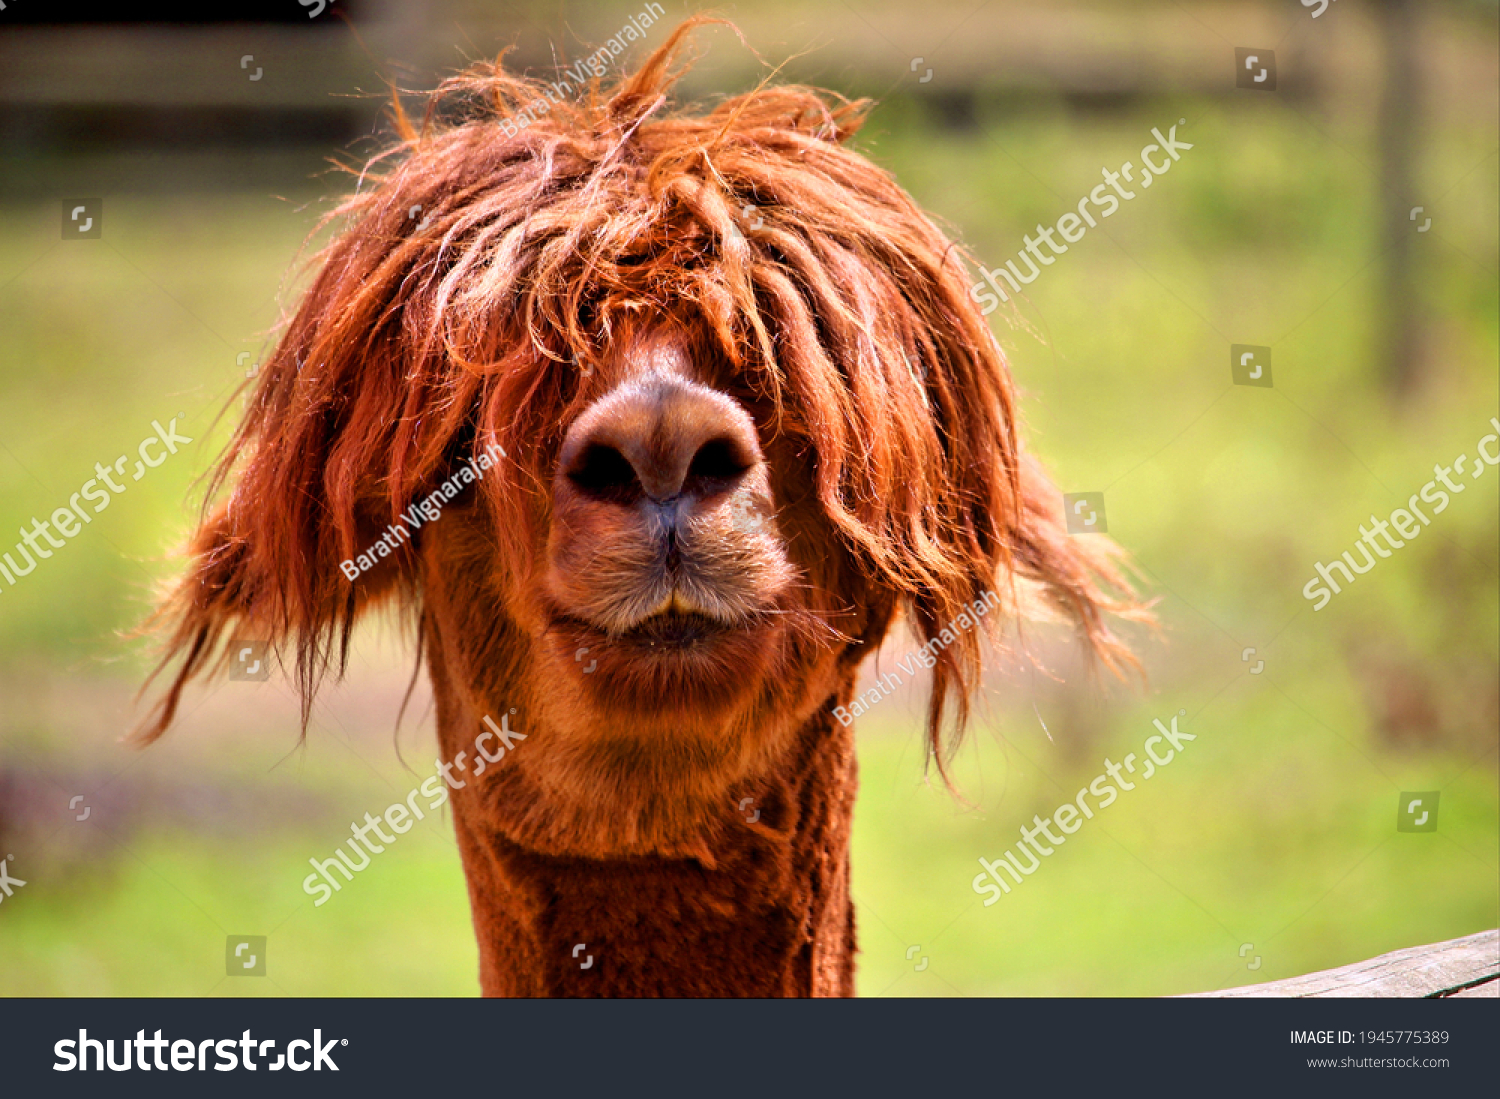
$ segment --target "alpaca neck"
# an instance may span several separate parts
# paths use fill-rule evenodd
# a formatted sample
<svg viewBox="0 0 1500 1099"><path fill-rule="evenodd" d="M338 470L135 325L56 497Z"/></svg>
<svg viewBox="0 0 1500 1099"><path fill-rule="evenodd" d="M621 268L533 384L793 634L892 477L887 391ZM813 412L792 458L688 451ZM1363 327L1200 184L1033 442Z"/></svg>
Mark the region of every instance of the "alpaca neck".
<svg viewBox="0 0 1500 1099"><path fill-rule="evenodd" d="M601 859L554 855L522 840L495 807L519 790L467 788L453 791L456 832L468 882L479 947L482 992L499 996L852 996L855 932L849 892L850 820L856 782L852 731L833 719L830 702L802 727L782 759L767 772L737 785L704 822L694 857L651 855ZM461 738L446 736L441 697L438 723L445 748Z"/></svg>

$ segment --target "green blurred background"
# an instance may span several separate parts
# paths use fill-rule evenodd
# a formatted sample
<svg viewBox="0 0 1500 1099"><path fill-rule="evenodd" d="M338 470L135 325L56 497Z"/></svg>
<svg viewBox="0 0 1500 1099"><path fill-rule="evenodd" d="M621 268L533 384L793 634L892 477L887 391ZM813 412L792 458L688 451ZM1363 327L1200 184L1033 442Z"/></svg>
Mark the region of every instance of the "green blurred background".
<svg viewBox="0 0 1500 1099"><path fill-rule="evenodd" d="M1092 679L1064 638L1037 626L1026 632L1051 676L998 654L956 771L963 801L924 777L918 696L891 698L858 723L861 775L854 855L862 995L1159 995L1273 980L1496 926L1500 919L1499 470L1471 483L1423 534L1315 613L1300 593L1314 566L1353 546L1359 523L1387 514L1484 435L1499 408L1500 56L1495 2L1334 4L1316 21L1298 2L893 4L853 0L812 13L791 3L722 7L782 76L880 100L857 144L990 266L996 267L1170 124L1194 146L1173 169L1043 271L1012 318L991 317L1012 361L1032 442L1064 491L1104 491L1109 533L1133 554L1165 629L1141 644L1150 684L1134 689ZM377 149L382 80L430 88L435 74L514 42L520 68L585 56L644 4L339 4L314 19L289 1L277 16L189 26L67 24L18 13L0 48L0 533L31 525L174 415L194 443L145 476L16 587L0 586L0 856L25 884L0 902L0 995L475 995L478 981L466 895L448 816L420 823L321 908L299 888L311 857L327 858L365 811L378 813L430 773L435 747L424 682L398 736L395 715L412 668L409 638L379 622L360 633L349 680L321 696L304 745L288 683L224 683L194 691L170 736L145 753L122 746L147 660L129 637L195 517L203 475L239 411L237 391L296 292L294 256L348 178L325 170L330 153L357 160ZM1197 740L1155 777L1088 822L1025 883L987 909L969 882L1038 813L1045 816L1176 713ZM743 90L765 72L729 30L715 29L684 89L695 98ZM1271 346L1274 388L1231 385L1230 343ZM267 934L268 977L226 978L224 941ZM1235 46L1276 51L1275 92L1235 88ZM1441 791L1437 833L1396 832L1400 793ZM60 240L64 199L103 198L101 239ZM898 636L879 659L889 671L909 648ZM690 8L670 3L649 44Z"/></svg>

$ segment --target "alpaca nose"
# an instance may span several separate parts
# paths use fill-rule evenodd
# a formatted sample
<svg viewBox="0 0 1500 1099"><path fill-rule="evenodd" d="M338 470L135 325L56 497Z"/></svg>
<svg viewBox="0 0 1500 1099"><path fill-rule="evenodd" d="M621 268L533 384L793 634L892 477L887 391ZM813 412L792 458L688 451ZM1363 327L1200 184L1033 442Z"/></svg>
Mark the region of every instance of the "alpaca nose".
<svg viewBox="0 0 1500 1099"><path fill-rule="evenodd" d="M703 503L735 490L762 461L753 421L733 399L710 388L673 376L653 374L642 380L625 383L584 412L567 432L560 457L559 494L577 494L586 500L629 506L646 504L673 525Z"/></svg>

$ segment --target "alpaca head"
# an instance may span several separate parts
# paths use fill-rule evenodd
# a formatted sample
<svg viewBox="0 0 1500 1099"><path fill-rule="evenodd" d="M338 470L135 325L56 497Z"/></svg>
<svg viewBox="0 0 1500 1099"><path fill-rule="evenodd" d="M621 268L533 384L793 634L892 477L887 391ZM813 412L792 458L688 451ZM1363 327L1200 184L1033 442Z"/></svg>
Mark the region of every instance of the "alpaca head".
<svg viewBox="0 0 1500 1099"><path fill-rule="evenodd" d="M611 92L569 101L487 64L445 83L419 129L396 112L402 142L367 169L274 355L213 485L229 488L195 536L192 572L162 606L181 669L144 731L154 737L169 724L185 681L213 666L223 636L261 636L294 652L305 708L329 664L342 665L355 619L382 600L419 614L440 691L438 714L474 733L482 716L516 710L531 739L499 780L514 785L508 829L554 852L663 851L690 831L701 807L772 761L816 711L830 708L899 614L927 641L991 590L1014 616L1035 605L1068 615L1109 663L1125 658L1103 616L1133 607L1102 539L1069 540L1056 495L1021 447L1006 364L970 296L963 256L883 170L846 147L865 109L796 87L762 87L700 115L667 110L670 70L689 23ZM980 634L968 630L937 649L927 731L940 768L942 729L961 725L978 672ZM546 802L551 825L525 807Z"/></svg>

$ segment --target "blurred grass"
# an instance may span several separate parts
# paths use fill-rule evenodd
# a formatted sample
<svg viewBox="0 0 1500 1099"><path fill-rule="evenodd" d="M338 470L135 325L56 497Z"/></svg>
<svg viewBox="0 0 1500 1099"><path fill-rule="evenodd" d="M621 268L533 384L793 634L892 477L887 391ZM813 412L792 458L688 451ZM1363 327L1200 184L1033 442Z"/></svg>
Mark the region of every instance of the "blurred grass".
<svg viewBox="0 0 1500 1099"><path fill-rule="evenodd" d="M1159 604L1167 639L1147 646L1150 688L1093 697L1087 679L993 678L993 704L960 756L957 778L973 809L922 783L918 708L893 699L862 720L854 857L863 994L1164 994L1276 979L1500 923L1497 668L1500 664L1498 470L1473 483L1418 537L1315 614L1300 593L1314 566L1349 548L1370 512L1385 515L1484 434L1500 400L1500 308L1495 270L1500 182L1492 127L1455 110L1434 119L1421 169L1435 226L1417 248L1427 347L1421 391L1392 403L1373 376L1379 267L1377 191L1359 122L1247 100L1147 102L1109 112L979 110L979 131L943 130L914 103L896 98L879 111L860 143L992 267L1015 255L1024 234L1055 219L1174 120L1193 147L1173 169L1044 270L1018 308L1024 326L997 324L1022 389L1030 436L1063 491L1104 490L1111 535L1131 550ZM194 513L185 500L234 419L208 427L276 319L275 292L322 202L316 185L279 200L260 194L106 194L104 240L60 243L55 204L0 207L0 531L50 513L89 477L180 411L193 446L144 478L0 601L6 701L0 712L0 764L43 772L81 749L67 741L70 679L117 697L143 665L112 633L133 623ZM0 992L50 994L473 994L478 987L466 896L447 821L426 821L320 909L299 890L309 856L327 857L352 819L411 787L387 741L394 713L358 717L359 767L326 746L341 734L315 721L298 795L323 805L311 822L250 814L226 837L149 816L87 871L49 885L49 846L36 848L32 882L0 908ZM987 910L968 883L1038 813L1045 815L1181 708L1197 741L1152 780L1088 822L1031 877ZM251 789L284 775L294 727L249 710L234 751L192 756L174 781L197 781L197 767ZM126 719L113 701L86 734L91 757L109 770L173 778L172 743L135 757L112 742ZM223 935L272 929L270 983L222 979ZM1230 386L1228 343L1272 345L1274 389ZM1439 833L1394 833L1399 791L1441 789ZM39 719L20 717L32 692L48 694ZM384 664L343 693L400 675ZM1240 653L1251 645L1266 669L1252 678ZM931 961L920 973L904 955L913 944Z"/></svg>

